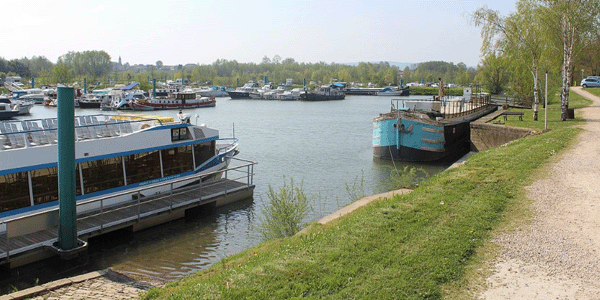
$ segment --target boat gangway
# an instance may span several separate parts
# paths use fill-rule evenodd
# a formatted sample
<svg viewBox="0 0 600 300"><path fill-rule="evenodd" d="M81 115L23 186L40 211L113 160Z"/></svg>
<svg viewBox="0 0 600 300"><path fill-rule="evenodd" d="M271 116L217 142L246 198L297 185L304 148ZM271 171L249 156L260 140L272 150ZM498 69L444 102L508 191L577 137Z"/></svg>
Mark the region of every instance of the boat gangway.
<svg viewBox="0 0 600 300"><path fill-rule="evenodd" d="M231 166L225 170L204 174L164 183L149 184L145 186L96 199L85 201L79 201L77 205L78 211L84 206L95 205L98 209L77 214L77 226L78 238L85 243L89 238L120 229L128 229L134 232L180 218L184 217L188 209L208 205L216 207L252 197L254 188L253 178L255 162L233 157L231 161L238 166ZM0 228L6 228L5 232L0 232L0 266L12 268L50 257L59 254L53 245L58 241L58 207L0 222ZM126 203L110 206L103 204L112 198L125 195L132 195L131 200ZM153 195L144 195L145 191L164 185L170 185L170 189L166 192ZM195 182L184 187L173 189L173 185L180 181L188 181L193 178ZM52 226L41 225L50 223ZM47 229L39 230L42 226Z"/></svg>

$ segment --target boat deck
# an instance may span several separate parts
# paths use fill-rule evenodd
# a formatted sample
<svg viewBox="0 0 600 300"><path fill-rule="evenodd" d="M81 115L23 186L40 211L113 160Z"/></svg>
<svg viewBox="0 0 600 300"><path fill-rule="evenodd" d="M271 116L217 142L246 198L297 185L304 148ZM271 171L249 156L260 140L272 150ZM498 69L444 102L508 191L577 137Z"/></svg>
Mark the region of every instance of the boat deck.
<svg viewBox="0 0 600 300"><path fill-rule="evenodd" d="M242 182L229 179L220 179L207 182L195 183L187 187L177 189L173 189L169 192L150 196L142 196L125 203L110 207L105 207L77 216L77 226L78 238L82 240L116 230L129 227L136 231L182 217L187 209L208 204L219 206L235 201L252 197L253 187L250 168L246 182ZM26 234L18 234L18 220L12 224L7 222L7 230L0 234L0 265L8 263L13 267L12 262L21 260L25 257L37 256L41 259L47 257L58 237L58 224L47 230L42 230ZM28 258L27 262L37 260ZM58 210L53 211L57 217Z"/></svg>

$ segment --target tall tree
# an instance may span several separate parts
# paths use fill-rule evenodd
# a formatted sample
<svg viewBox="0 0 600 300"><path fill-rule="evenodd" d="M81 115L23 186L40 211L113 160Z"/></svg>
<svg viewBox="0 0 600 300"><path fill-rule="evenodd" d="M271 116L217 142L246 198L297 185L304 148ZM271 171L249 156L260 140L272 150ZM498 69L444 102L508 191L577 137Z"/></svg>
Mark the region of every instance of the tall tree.
<svg viewBox="0 0 600 300"><path fill-rule="evenodd" d="M562 79L561 100L561 120L566 121L568 113L569 88L572 83L573 62L578 53L586 44L591 42L590 37L594 35L598 32L600 25L600 0L536 0L543 8L544 15L542 19L551 38L553 38L554 43L549 43L550 46L557 45L561 46L559 49L553 48L563 53L558 56L562 58Z"/></svg>
<svg viewBox="0 0 600 300"><path fill-rule="evenodd" d="M517 11L504 18L500 16L498 11L491 10L485 6L480 8L473 13L473 20L476 26L480 26L483 39L482 48L482 52L484 56L488 56L493 53L494 57L498 52L512 59L515 63L527 65L530 71L533 82L533 93L534 99L533 120L538 121L539 99L539 67L543 52L545 47L543 39L544 31L540 20L541 14L539 10L539 6L532 1L528 0L519 0L516 5Z"/></svg>

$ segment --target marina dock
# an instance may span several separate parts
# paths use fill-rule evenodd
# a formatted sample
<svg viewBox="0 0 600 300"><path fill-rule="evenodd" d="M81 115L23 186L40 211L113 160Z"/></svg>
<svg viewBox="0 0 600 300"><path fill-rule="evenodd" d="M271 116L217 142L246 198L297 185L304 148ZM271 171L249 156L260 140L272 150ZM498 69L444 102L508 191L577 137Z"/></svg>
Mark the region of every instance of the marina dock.
<svg viewBox="0 0 600 300"><path fill-rule="evenodd" d="M109 195L105 197L88 201L77 202L77 211L86 206L97 206L97 209L77 214L77 235L83 246L81 250L85 249L87 239L120 229L126 229L134 232L184 217L190 209L209 205L215 207L252 197L254 188L253 178L255 162L234 158L240 165L221 171L194 176L194 183L174 190L172 185L177 184L177 180L164 183L155 183L120 193L124 195L132 195L131 201L114 205L106 205L109 199L118 195ZM52 245L57 242L58 232L58 207L32 214L0 222L0 227L5 227L6 231L0 235L0 267L7 267L12 268L60 254ZM172 186L168 191L152 195L144 195L145 191L166 185ZM190 176L180 180L190 180ZM36 228L48 228L43 230L36 230ZM53 226L46 226L49 222Z"/></svg>

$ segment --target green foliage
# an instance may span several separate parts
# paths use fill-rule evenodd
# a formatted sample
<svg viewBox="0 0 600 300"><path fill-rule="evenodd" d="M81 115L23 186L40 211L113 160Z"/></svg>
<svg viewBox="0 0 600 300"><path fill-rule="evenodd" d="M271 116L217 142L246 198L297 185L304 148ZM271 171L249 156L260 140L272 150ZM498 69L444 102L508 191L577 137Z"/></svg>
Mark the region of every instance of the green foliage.
<svg viewBox="0 0 600 300"><path fill-rule="evenodd" d="M463 62L456 65L450 62L436 61L430 61L414 65L414 66L405 68L403 78L407 82L424 82L422 83L438 82L438 78L442 78L445 83L453 83L461 85L467 85L473 82L475 74L475 69L469 69Z"/></svg>
<svg viewBox="0 0 600 300"><path fill-rule="evenodd" d="M59 57L57 64L64 64L72 71L74 76L84 76L88 75L97 78L108 75L112 70L112 64L110 60L110 55L104 51L94 51L74 52L72 51Z"/></svg>
<svg viewBox="0 0 600 300"><path fill-rule="evenodd" d="M290 179L289 186L284 177L284 183L278 193L270 184L267 194L270 200L262 210L264 216L259 226L259 230L265 239L269 240L291 236L295 234L304 227L304 220L311 208L310 201L304 192L302 184L298 186L295 185L293 179Z"/></svg>
<svg viewBox="0 0 600 300"><path fill-rule="evenodd" d="M508 66L504 57L498 56L494 52L484 58L478 74L475 79L482 84L485 90L486 90L493 94L498 94L503 91L504 88L508 82L509 76L508 70Z"/></svg>
<svg viewBox="0 0 600 300"><path fill-rule="evenodd" d="M423 182L427 179L426 172L422 168L418 168L413 166L405 166L400 168L400 169L395 166L393 167L389 167L389 174L390 172L389 182L384 182L383 184L386 190L408 189L412 189L417 187Z"/></svg>
<svg viewBox="0 0 600 300"><path fill-rule="evenodd" d="M366 196L365 192L364 183L364 171L361 170L361 175L360 179L356 176L352 184L352 186L345 182L346 191L348 195L351 202L357 201L358 200Z"/></svg>
<svg viewBox="0 0 600 300"><path fill-rule="evenodd" d="M66 64L62 63L58 63L54 66L51 77L52 82L59 83L68 83L72 81L73 77L72 71L70 69Z"/></svg>

